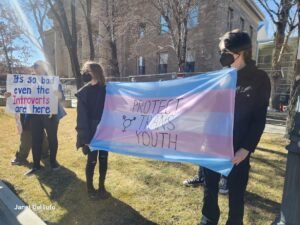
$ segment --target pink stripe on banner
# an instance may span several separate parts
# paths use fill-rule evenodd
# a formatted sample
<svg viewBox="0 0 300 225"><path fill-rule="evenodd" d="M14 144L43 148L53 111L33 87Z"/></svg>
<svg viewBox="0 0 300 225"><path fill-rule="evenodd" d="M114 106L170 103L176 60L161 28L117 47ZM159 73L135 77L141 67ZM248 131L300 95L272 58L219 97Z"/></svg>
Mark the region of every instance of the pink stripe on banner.
<svg viewBox="0 0 300 225"><path fill-rule="evenodd" d="M167 113L179 111L182 113L189 112L234 112L234 103L227 102L231 99L234 101L235 90L227 89L225 90L211 90L203 92L196 94L187 94L183 96L180 96L172 100L171 96L170 98L141 98L139 99L128 96L112 95L107 95L106 98L106 105L105 103L106 110L112 111L127 112L136 112L142 114L148 114Z"/></svg>
<svg viewBox="0 0 300 225"><path fill-rule="evenodd" d="M130 131L128 130L124 132L122 130L110 127L101 126L101 130L97 130L94 140L109 141L113 143L121 143L136 144L137 146L141 145L141 151L143 151L143 147L152 147L155 151L155 148L160 149L175 150L179 152L184 152L196 154L202 154L220 157L222 158L226 157L231 158L233 157L232 152L233 146L232 141L232 137L227 137L214 135L204 134L198 134L190 132L178 133L174 132L150 130L145 132L137 131Z"/></svg>

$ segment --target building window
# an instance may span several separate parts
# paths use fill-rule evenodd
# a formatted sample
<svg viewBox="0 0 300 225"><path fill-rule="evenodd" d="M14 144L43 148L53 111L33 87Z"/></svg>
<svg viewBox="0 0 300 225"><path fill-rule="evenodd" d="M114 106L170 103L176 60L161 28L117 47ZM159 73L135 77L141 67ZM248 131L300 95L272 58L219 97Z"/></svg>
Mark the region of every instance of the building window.
<svg viewBox="0 0 300 225"><path fill-rule="evenodd" d="M169 31L169 29L168 22L166 20L165 16L162 16L161 14L160 19L160 32L161 34L166 33L170 32Z"/></svg>
<svg viewBox="0 0 300 225"><path fill-rule="evenodd" d="M240 30L243 31L244 31L245 27L245 21L241 16L240 21Z"/></svg>
<svg viewBox="0 0 300 225"><path fill-rule="evenodd" d="M264 63L266 64L270 64L272 59L272 56L270 55L266 55L268 56L264 56Z"/></svg>
<svg viewBox="0 0 300 225"><path fill-rule="evenodd" d="M144 75L145 73L145 61L144 57L140 56L139 58L138 56L137 63L137 74Z"/></svg>
<svg viewBox="0 0 300 225"><path fill-rule="evenodd" d="M259 64L263 64L264 62L264 56L258 56L258 62Z"/></svg>
<svg viewBox="0 0 300 225"><path fill-rule="evenodd" d="M188 49L186 53L186 61L184 69L185 72L195 72L195 52L193 50L189 49Z"/></svg>
<svg viewBox="0 0 300 225"><path fill-rule="evenodd" d="M251 25L249 28L249 34L252 41L253 38L253 27Z"/></svg>
<svg viewBox="0 0 300 225"><path fill-rule="evenodd" d="M168 53L159 53L159 62L158 73L167 73L168 59Z"/></svg>
<svg viewBox="0 0 300 225"><path fill-rule="evenodd" d="M189 28L193 28L197 26L199 22L198 23L199 12L199 8L198 6L194 6L190 8L188 12L187 23L187 27Z"/></svg>
<svg viewBox="0 0 300 225"><path fill-rule="evenodd" d="M146 24L144 23L140 23L139 28L139 38L143 38L145 36Z"/></svg>
<svg viewBox="0 0 300 225"><path fill-rule="evenodd" d="M227 22L227 30L231 31L232 30L233 20L233 9L229 7L228 9Z"/></svg>

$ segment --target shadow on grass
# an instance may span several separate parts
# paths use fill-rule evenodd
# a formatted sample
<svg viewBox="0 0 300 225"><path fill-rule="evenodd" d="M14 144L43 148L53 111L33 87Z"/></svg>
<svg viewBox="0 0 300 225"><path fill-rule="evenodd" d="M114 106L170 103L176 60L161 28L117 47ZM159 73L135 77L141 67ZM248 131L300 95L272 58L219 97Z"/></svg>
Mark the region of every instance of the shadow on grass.
<svg viewBox="0 0 300 225"><path fill-rule="evenodd" d="M280 163L276 162L278 161L273 159L273 160L262 158L255 156L252 155L251 157L254 161L255 160L260 163L265 164L270 168L273 168L274 169L274 173L273 173L268 176L273 176L273 174L277 174L275 175L278 176L284 177L285 175L285 168L281 168L279 165ZM253 173L256 170L252 170Z"/></svg>
<svg viewBox="0 0 300 225"><path fill-rule="evenodd" d="M148 173L141 173L139 172L134 174L135 178L146 185L155 186L159 186L162 184L160 183L165 183L171 186L175 186L182 185L182 180L178 179L178 177L176 176L171 176L168 174L172 174L175 170L183 172L186 176L182 179L185 179L193 177L198 174L198 167L200 167L196 165L192 166L186 163L171 162L163 161L146 160L143 167L147 167L149 169ZM152 171L156 171L154 173L150 172ZM159 171L158 173L156 172Z"/></svg>
<svg viewBox="0 0 300 225"><path fill-rule="evenodd" d="M246 191L245 195L245 199L246 205L247 205L251 208L257 210L262 214L266 213L270 213L276 215L280 209L280 204L274 201L264 197L262 197L254 193Z"/></svg>
<svg viewBox="0 0 300 225"><path fill-rule="evenodd" d="M45 171L38 175L40 185L50 200L57 204L65 210L61 219L57 222L53 223L47 222L47 224L52 225L78 224L91 225L133 225L154 225L156 224L148 220L141 215L137 211L127 204L113 197L106 200L90 200L87 195L86 190L86 183L79 179L74 172L62 166L59 171Z"/></svg>
<svg viewBox="0 0 300 225"><path fill-rule="evenodd" d="M259 147L258 147L255 149L263 152L267 152L273 154L275 154L279 156L286 157L287 155L287 153L283 153L275 150Z"/></svg>

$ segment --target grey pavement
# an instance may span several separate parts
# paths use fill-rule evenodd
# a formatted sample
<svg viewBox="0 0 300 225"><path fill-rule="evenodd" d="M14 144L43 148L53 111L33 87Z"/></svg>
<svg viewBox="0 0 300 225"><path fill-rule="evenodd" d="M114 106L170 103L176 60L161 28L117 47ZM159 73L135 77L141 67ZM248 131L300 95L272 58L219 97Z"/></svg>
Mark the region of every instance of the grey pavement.
<svg viewBox="0 0 300 225"><path fill-rule="evenodd" d="M15 219L13 214L11 213L10 212L6 206L0 201L0 225L19 225L20 223Z"/></svg>

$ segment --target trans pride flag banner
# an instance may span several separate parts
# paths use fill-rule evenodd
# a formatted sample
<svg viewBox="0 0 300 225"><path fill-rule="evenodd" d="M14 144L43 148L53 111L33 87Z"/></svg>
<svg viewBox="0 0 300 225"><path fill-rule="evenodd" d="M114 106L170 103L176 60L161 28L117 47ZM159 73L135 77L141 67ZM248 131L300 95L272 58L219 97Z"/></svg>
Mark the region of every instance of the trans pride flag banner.
<svg viewBox="0 0 300 225"><path fill-rule="evenodd" d="M226 175L231 171L233 154L233 129L236 80L236 69L224 69L219 71L202 74L186 78L167 81L127 83L121 82L112 82L107 84L107 92L104 111L96 132L90 144L91 150L102 150L135 156L167 161L182 162L188 162L200 165Z"/></svg>

